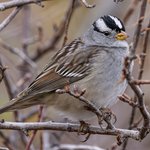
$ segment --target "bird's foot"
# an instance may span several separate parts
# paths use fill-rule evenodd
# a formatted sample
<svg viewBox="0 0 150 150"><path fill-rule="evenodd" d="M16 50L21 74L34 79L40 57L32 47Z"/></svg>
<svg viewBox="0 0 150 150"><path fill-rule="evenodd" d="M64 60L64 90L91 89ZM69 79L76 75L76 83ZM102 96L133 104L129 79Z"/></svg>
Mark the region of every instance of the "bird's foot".
<svg viewBox="0 0 150 150"><path fill-rule="evenodd" d="M80 142L85 142L89 139L90 135L90 133L88 133L90 124L86 123L85 121L81 120L80 122L80 126L78 131L78 135L87 135L83 141Z"/></svg>
<svg viewBox="0 0 150 150"><path fill-rule="evenodd" d="M116 115L108 108L100 108L101 113L102 111L103 120L107 123L107 127L105 128L109 129L113 129L114 128L113 124L115 124L115 123L117 120ZM114 122L112 123L113 122L111 122L113 118Z"/></svg>

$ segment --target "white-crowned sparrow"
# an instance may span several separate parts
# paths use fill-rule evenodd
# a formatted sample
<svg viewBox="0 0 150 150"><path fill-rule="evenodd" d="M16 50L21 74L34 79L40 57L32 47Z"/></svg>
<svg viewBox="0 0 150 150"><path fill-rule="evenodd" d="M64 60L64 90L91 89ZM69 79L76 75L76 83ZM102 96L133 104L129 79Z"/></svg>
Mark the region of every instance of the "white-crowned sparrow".
<svg viewBox="0 0 150 150"><path fill-rule="evenodd" d="M125 80L120 83L124 61L124 58L127 56L129 51L128 44L126 41L127 35L125 32L125 28L121 20L113 16L109 15L101 17L93 23L89 30L82 36L61 49L57 52L49 63L45 68L28 87L24 90L15 98L9 102L4 106L0 108L0 113L8 111L12 111L28 107L35 105L45 104L53 108L57 112L71 119L77 120L81 120L88 119L95 114L85 109L85 104L78 100L67 94L59 94L55 92L58 89L64 88L66 85L70 84L71 89L73 84L77 85L82 89L86 89L85 97L93 103L99 108L105 107L109 107L115 103L118 95L122 94L125 90L127 85Z"/></svg>

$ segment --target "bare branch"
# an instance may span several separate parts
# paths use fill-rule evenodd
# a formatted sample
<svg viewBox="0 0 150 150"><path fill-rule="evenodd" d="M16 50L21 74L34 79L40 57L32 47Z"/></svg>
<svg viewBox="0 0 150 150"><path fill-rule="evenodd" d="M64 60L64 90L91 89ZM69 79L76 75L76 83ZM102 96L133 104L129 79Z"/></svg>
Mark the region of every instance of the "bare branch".
<svg viewBox="0 0 150 150"><path fill-rule="evenodd" d="M53 146L55 147L50 149L53 150L105 150L101 148L96 146L84 145L80 145L66 144L62 144L58 146Z"/></svg>
<svg viewBox="0 0 150 150"><path fill-rule="evenodd" d="M142 53L145 54L146 54L148 45L148 40L149 42L148 37L149 39L150 30L146 30L146 32L143 46ZM138 79L140 79L138 80L142 79L143 73L145 62L146 55L143 55L141 58L141 63L139 73ZM148 28L150 28L150 21L149 19L149 23L147 27Z"/></svg>
<svg viewBox="0 0 150 150"><path fill-rule="evenodd" d="M36 135L37 131L38 130L34 130L33 134L29 141L28 145L26 146L26 150L30 150L30 147ZM39 111L38 120L39 123L42 119L42 116L43 106L40 106L39 110L40 109Z"/></svg>
<svg viewBox="0 0 150 150"><path fill-rule="evenodd" d="M103 110L101 110L98 108L97 107L97 106L90 101L83 97L83 96L85 92L85 90L80 91L78 88L78 91L71 91L69 87L67 86L66 85L65 89L59 89L55 91L60 94L67 93L72 96L76 98L76 99L81 101L85 103L86 104L85 106L87 109L88 110L96 114L96 117L97 115L99 125L101 126L103 120L104 121L107 123L107 128L113 129L114 127L107 115L105 117L104 113L105 114Z"/></svg>
<svg viewBox="0 0 150 150"><path fill-rule="evenodd" d="M29 4L33 3L36 4L40 5L38 4L44 1L50 1L48 0L13 0L15 1L4 2L0 3L0 11L3 11L10 8L17 7Z"/></svg>
<svg viewBox="0 0 150 150"><path fill-rule="evenodd" d="M59 123L48 121L50 122L32 122L28 123L20 122L6 122L0 123L0 129L14 130L18 130L22 131L22 130L26 131L31 130L50 130L63 131L74 132L78 132L80 127L80 125L79 124L65 123ZM127 137L132 138L136 140L139 140L140 136L139 135L140 132L136 130L132 130L122 129L115 128L111 130L112 129L107 129L105 130L100 127L93 126L89 126L89 128L88 130L84 129L83 130L82 132L84 133L99 134L106 135L110 135L115 136L120 135L124 137Z"/></svg>
<svg viewBox="0 0 150 150"><path fill-rule="evenodd" d="M4 73L7 68L8 67L3 67L1 60L0 58L0 83L2 81L4 77Z"/></svg>
<svg viewBox="0 0 150 150"><path fill-rule="evenodd" d="M36 64L22 51L19 50L19 49L11 47L11 46L4 42L5 41L0 40L0 45L4 48L8 50L18 56L32 67L35 68L36 68Z"/></svg>
<svg viewBox="0 0 150 150"><path fill-rule="evenodd" d="M123 101L123 102L127 103L131 106L133 107L137 107L138 105L131 99L124 95L120 96L118 96L119 100Z"/></svg>
<svg viewBox="0 0 150 150"><path fill-rule="evenodd" d="M73 0L72 1L71 6L72 4L72 6L70 10L70 14L69 12L68 15L66 22L65 29L65 33L64 40L62 46L63 47L64 47L67 41L68 31L68 29L72 15L74 11L75 3L77 1Z"/></svg>
<svg viewBox="0 0 150 150"><path fill-rule="evenodd" d="M150 115L146 108L144 103L143 100L143 93L138 86L133 83L132 84L133 77L131 76L130 67L129 63L130 64L132 63L132 59L135 55L136 50L138 43L141 32L142 25L144 18L146 10L147 2L147 0L143 0L141 4L139 19L138 24L135 31L133 41L133 47L131 49L131 53L130 57L131 57L127 65L128 65L127 70L128 70L127 73L126 80L127 78L128 82L135 94L134 100L135 102L138 98L138 102L140 106L139 108L144 120L143 127L140 134L143 139L147 134L148 129L150 122ZM132 123L133 125L136 109L136 107L133 107L132 110L130 119L129 124L129 128L127 129L132 129ZM140 71L138 79L141 79L142 75L142 71L144 66L144 62L142 59L141 64ZM125 150L128 142L128 139L126 139L123 145L122 150ZM144 54L146 54L145 51ZM142 58L145 59L145 57Z"/></svg>
<svg viewBox="0 0 150 150"><path fill-rule="evenodd" d="M134 34L133 43L133 47L131 49L131 56L134 56L136 51L137 46L139 39L141 31L142 25L144 18L146 10L147 2L147 0L143 0L141 6L140 15L138 20L138 24Z"/></svg>
<svg viewBox="0 0 150 150"><path fill-rule="evenodd" d="M137 85L146 84L150 84L150 80L132 80L132 83Z"/></svg>
<svg viewBox="0 0 150 150"><path fill-rule="evenodd" d="M4 80L5 85L9 96L10 101L12 98L13 98L15 93L14 94L15 89L14 91L14 87L11 86L9 79L6 72L5 71L5 75L3 71L2 77ZM3 66L2 60L0 58L0 65ZM4 70L4 69L3 68L3 70Z"/></svg>
<svg viewBox="0 0 150 150"><path fill-rule="evenodd" d="M140 1L138 0L133 0L125 15L123 20L125 24L126 22L127 24L127 22L132 15L136 7Z"/></svg>
<svg viewBox="0 0 150 150"><path fill-rule="evenodd" d="M9 139L10 138L7 138L0 130L0 137L3 138L3 144L8 148L10 149L8 150L13 150L12 145Z"/></svg>
<svg viewBox="0 0 150 150"><path fill-rule="evenodd" d="M63 35L65 31L66 21L66 19L67 21L70 15L70 13L72 9L72 0L67 10L65 15L63 16L65 16L63 20L61 21L60 26L59 26L57 31L56 31L52 37L53 38L43 44L43 46L39 47L37 50L37 52L32 58L33 61L36 61L43 56L48 52L55 47L55 45L59 42Z"/></svg>
<svg viewBox="0 0 150 150"><path fill-rule="evenodd" d="M0 31L2 31L14 18L21 9L23 7L18 7L14 9L10 14L0 25Z"/></svg>
<svg viewBox="0 0 150 150"><path fill-rule="evenodd" d="M91 4L87 4L89 3L85 0L80 0L83 5L87 8L92 8L96 6L95 4L89 5Z"/></svg>

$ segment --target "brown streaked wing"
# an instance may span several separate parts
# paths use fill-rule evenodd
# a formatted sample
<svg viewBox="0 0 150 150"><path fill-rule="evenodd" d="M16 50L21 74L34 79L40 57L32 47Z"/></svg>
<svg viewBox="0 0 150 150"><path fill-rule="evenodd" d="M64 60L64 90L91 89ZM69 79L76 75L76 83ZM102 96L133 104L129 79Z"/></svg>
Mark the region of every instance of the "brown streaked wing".
<svg viewBox="0 0 150 150"><path fill-rule="evenodd" d="M91 58L93 58L97 52L97 47L91 49L91 47L84 49L83 47L79 47L72 53L70 53L70 54L60 58L56 63L53 63L53 65L46 68L35 80L28 88L28 94L35 95L33 94L40 93L51 92L58 89L63 88L64 88L65 85L70 84L79 80L83 78L89 74L91 70L91 62L90 64Z"/></svg>

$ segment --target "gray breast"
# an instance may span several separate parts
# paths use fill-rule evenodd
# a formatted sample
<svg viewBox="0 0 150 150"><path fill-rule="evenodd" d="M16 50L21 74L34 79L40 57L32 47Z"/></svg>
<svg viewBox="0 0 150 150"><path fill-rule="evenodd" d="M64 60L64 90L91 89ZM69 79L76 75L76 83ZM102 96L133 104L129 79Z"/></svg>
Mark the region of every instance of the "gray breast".
<svg viewBox="0 0 150 150"><path fill-rule="evenodd" d="M117 51L115 48L114 51L112 51L102 50L91 60L93 64L92 66L91 73L88 77L82 80L80 84L82 87L87 89L87 93L86 95L88 98L90 100L100 107L106 107L110 106L116 102L117 98L117 96L123 93L126 87L126 81L121 81L122 72L124 61L124 59L127 54L127 52L126 51L122 52L123 51ZM84 86L81 85L83 84Z"/></svg>

